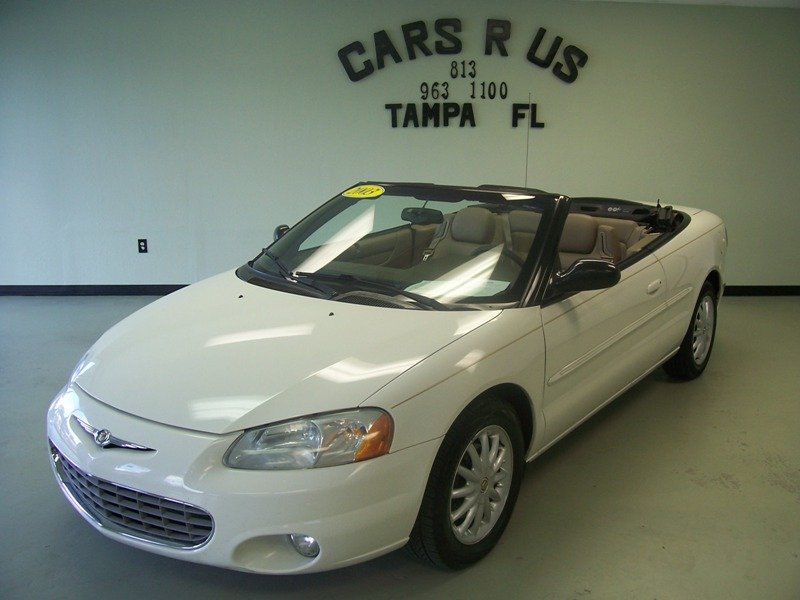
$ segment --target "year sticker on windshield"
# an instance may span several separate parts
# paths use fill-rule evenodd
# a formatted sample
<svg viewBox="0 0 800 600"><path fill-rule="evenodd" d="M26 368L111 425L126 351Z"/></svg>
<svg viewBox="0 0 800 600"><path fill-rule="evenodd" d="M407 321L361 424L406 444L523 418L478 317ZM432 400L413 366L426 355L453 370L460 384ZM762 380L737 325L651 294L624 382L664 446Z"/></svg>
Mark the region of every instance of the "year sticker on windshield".
<svg viewBox="0 0 800 600"><path fill-rule="evenodd" d="M386 191L383 187L376 185L360 185L351 188L343 192L341 196L352 198L376 198L382 195Z"/></svg>

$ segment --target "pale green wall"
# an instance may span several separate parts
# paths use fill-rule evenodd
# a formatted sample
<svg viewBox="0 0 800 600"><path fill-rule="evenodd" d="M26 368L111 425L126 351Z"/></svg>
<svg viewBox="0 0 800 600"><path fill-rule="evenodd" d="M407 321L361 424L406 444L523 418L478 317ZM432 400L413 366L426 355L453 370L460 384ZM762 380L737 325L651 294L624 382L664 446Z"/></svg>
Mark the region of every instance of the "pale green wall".
<svg viewBox="0 0 800 600"><path fill-rule="evenodd" d="M528 184L572 195L595 194L700 206L724 216L730 231L728 282L735 285L800 285L800 159L800 10L640 4L516 1L489 4L475 1L191 2L0 3L0 285L184 283L239 265L258 251L278 222L293 222L343 187L362 179L411 180L464 184L524 184L526 130L510 128L510 103L532 96L547 127L531 132ZM386 101L417 102L420 82L446 80L452 59L477 59L480 80L506 80L512 93L506 102L474 102L479 121L476 129L391 130ZM400 47L402 23L460 17L464 49L459 56L434 56L389 66L358 83L348 81L335 52L357 38L370 47L373 32L385 28ZM589 62L570 86L524 60L528 44L540 26L589 52ZM513 22L508 58L482 56L485 19L503 17ZM150 254L136 254L138 237L149 238Z"/></svg>

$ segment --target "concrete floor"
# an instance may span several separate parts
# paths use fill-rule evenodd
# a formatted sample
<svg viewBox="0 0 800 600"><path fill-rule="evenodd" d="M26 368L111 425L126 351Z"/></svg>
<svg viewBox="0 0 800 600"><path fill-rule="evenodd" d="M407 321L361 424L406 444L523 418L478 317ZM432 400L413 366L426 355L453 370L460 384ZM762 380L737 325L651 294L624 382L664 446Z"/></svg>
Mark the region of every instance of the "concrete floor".
<svg viewBox="0 0 800 600"><path fill-rule="evenodd" d="M257 576L200 566L155 556L111 541L96 533L70 508L57 489L49 466L44 431L45 409L85 350L107 327L154 298L114 297L31 298L0 297L0 444L3 459L0 463L0 598L300 598L304 599L375 596L381 598L473 598L497 595L505 598L590 599L799 599L800 593L800 298L725 298L721 306L718 336L711 363L703 377L692 383L673 383L658 371L528 467L516 511L501 543L487 559L462 573L441 572L418 564L399 552L345 570L306 576L280 577Z"/></svg>

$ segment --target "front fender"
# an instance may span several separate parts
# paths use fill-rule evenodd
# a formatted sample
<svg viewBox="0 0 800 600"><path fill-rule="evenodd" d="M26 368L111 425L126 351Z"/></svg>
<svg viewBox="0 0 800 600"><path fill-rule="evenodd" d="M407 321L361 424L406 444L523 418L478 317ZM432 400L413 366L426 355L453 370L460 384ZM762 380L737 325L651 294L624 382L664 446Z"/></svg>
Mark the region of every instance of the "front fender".
<svg viewBox="0 0 800 600"><path fill-rule="evenodd" d="M544 338L539 307L505 309L498 317L442 349L407 371L366 401L365 405L381 407L391 412L395 420L395 435L391 451L396 451L444 436L460 413L477 397L490 389L503 384L512 384L521 387L531 400L531 411L534 423L532 443L529 448L531 456L536 449L536 440L543 438L544 424L541 403L545 366Z"/></svg>

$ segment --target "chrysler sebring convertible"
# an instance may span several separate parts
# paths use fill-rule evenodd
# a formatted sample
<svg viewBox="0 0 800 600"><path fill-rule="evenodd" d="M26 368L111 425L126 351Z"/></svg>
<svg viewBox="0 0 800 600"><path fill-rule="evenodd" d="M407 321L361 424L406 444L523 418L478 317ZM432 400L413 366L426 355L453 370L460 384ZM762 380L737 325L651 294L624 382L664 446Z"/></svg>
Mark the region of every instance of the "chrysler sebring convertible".
<svg viewBox="0 0 800 600"><path fill-rule="evenodd" d="M174 558L252 572L277 574L322 571L361 562L403 547L420 559L444 568L461 569L483 558L498 541L512 514L526 465L602 407L660 366L676 379L691 380L704 372L712 351L728 239L720 218L700 209L601 198L571 198L534 189L498 186L462 187L412 183L364 182L343 191L292 227L277 227L274 242L241 267L179 290L143 308L110 329L89 349L47 411L47 433L52 464L60 489L77 512L102 534L132 546Z"/></svg>

